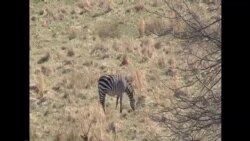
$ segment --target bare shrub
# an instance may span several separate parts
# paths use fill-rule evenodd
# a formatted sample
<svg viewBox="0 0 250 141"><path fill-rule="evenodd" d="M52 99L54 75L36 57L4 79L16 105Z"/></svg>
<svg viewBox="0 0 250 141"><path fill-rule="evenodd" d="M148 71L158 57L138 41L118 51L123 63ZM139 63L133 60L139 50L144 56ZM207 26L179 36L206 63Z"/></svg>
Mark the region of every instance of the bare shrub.
<svg viewBox="0 0 250 141"><path fill-rule="evenodd" d="M175 67L175 59L172 68L175 71L180 71L185 80L184 85L176 87L165 86L173 92L175 97L171 101L171 107L166 107L162 109L151 113L151 119L171 131L169 135L164 137L160 135L156 137L161 139L166 138L170 140L206 140L221 141L221 136L220 132L221 124L221 93L220 89L221 75L221 49L220 26L221 22L220 15L220 4L218 9L214 11L217 16L215 19L206 15L201 15L202 12L193 10L191 6L192 2L188 2L184 0L180 0L182 2L177 4L173 1L164 1L168 9L174 13L175 17L183 23L185 28L180 31L177 30L171 34L177 38L181 39L185 42L185 46L182 51L178 54L185 58L182 63L186 65ZM166 15L162 14L166 19ZM172 65L172 61L168 63ZM193 89L191 92L189 88Z"/></svg>
<svg viewBox="0 0 250 141"><path fill-rule="evenodd" d="M145 86L146 82L144 81L146 81L145 77L145 73L143 71L139 70L134 70L133 77L133 79L135 83L135 88L139 89L141 93L141 91L147 86Z"/></svg>

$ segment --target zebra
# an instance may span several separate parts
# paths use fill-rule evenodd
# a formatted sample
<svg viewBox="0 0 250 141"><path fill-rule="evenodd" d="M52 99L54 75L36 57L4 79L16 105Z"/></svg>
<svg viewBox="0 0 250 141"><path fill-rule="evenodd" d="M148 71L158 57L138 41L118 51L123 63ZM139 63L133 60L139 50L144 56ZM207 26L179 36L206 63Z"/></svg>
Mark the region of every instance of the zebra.
<svg viewBox="0 0 250 141"><path fill-rule="evenodd" d="M116 110L117 108L118 102L120 99L120 113L122 113L122 101L123 93L127 93L130 103L130 105L133 111L135 111L135 103L134 94L134 90L131 84L127 78L126 76L119 74L115 74L113 75L103 75L99 78L98 82L98 86L100 105L101 103L104 112L105 114L105 98L106 94L110 95L111 96L117 96L116 103Z"/></svg>

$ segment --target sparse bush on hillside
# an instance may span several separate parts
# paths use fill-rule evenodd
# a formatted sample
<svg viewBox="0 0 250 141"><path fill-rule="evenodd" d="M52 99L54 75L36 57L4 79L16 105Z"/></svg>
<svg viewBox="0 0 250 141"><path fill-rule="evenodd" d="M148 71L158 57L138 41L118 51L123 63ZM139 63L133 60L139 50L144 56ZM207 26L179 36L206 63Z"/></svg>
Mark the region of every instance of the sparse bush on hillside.
<svg viewBox="0 0 250 141"><path fill-rule="evenodd" d="M151 114L151 119L159 123L164 127L165 127L173 133L167 136L157 135L158 138L167 138L171 140L200 140L221 141L221 89L221 48L220 27L221 23L220 14L220 5L216 5L219 7L214 15L217 15L217 18L211 17L206 17L206 19L199 19L201 11L194 11L190 8L191 2L187 2L183 0L181 4L185 10L178 10L173 1L164 1L167 6L187 27L183 32L173 32L172 35L177 38L182 39L187 42L181 53L187 59L185 68L178 67L174 68L178 70L183 74L186 79L186 85L175 88L167 86L172 92L173 90L175 98L171 99L172 103L172 107L166 107L158 111ZM188 90L192 86L193 91Z"/></svg>

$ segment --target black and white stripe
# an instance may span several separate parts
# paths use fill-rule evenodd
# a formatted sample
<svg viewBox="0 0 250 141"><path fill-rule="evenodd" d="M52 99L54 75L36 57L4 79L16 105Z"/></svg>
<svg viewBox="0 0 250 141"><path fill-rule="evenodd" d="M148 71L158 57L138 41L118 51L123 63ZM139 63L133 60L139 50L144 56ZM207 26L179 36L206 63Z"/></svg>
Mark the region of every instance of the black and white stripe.
<svg viewBox="0 0 250 141"><path fill-rule="evenodd" d="M122 101L123 93L127 93L128 96L130 101L130 105L133 110L135 110L135 103L134 94L134 90L131 84L125 76L118 74L114 75L104 75L99 78L98 83L99 96L100 102L105 113L105 98L106 94L110 95L111 96L117 96L116 105L116 109L118 104L119 98L120 100L120 113L122 113Z"/></svg>

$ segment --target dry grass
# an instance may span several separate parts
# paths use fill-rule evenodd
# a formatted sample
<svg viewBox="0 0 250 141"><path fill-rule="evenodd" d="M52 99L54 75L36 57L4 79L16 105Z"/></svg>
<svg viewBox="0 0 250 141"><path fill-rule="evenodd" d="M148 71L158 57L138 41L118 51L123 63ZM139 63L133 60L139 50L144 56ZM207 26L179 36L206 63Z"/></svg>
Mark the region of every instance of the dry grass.
<svg viewBox="0 0 250 141"><path fill-rule="evenodd" d="M154 7L158 7L162 5L163 3L163 1L161 0L154 0L154 2L153 0L151 5Z"/></svg>
<svg viewBox="0 0 250 141"><path fill-rule="evenodd" d="M158 35L162 35L166 34L171 31L171 26L169 26L167 22L162 19L156 18L151 18L146 21L145 30L145 34L148 35L154 34Z"/></svg>
<svg viewBox="0 0 250 141"><path fill-rule="evenodd" d="M68 39L71 40L76 38L77 37L76 33L77 32L73 30L69 32Z"/></svg>
<svg viewBox="0 0 250 141"><path fill-rule="evenodd" d="M112 38L119 37L119 33L118 33L117 29L119 25L119 24L112 21L112 22L100 23L100 27L97 29L98 33L98 36L101 38Z"/></svg>
<svg viewBox="0 0 250 141"><path fill-rule="evenodd" d="M39 97L43 97L43 95L46 89L46 83L45 85L44 75L43 77L42 73L40 69L36 71L35 74L35 84L37 91L37 93L41 96Z"/></svg>
<svg viewBox="0 0 250 141"><path fill-rule="evenodd" d="M37 2L31 0L31 12L30 69L31 74L30 97L30 108L31 140L44 141L65 141L74 140L103 141L150 140L155 140L153 135L158 134L166 134L170 133L152 121L148 116L149 113L159 108L161 104L169 105L168 99L172 97L173 93L164 86L178 85L183 81L179 80L182 73L174 71L177 65L182 61L173 49L180 49L180 44L178 40L170 39L168 35L157 39L152 33L159 34L166 32L171 25L175 25L177 21L170 22L166 20L148 14L145 10L145 8L156 10L162 6L162 0L153 1L136 1L132 2L128 1L100 0L95 1L89 0L79 0L75 1L61 0L53 0L45 2ZM129 104L128 97L125 95L123 99L123 113L121 114L115 108L116 98L108 96L106 98L106 108L107 112L105 116L99 104L97 85L97 81L100 75L118 73L126 74L132 82L135 90L136 107L136 111L132 112ZM110 9L109 11L105 13L106 9ZM99 16L94 16L97 12Z"/></svg>
<svg viewBox="0 0 250 141"><path fill-rule="evenodd" d="M143 36L145 33L145 26L146 24L144 19L142 19L139 21L138 28L140 37L144 37Z"/></svg>
<svg viewBox="0 0 250 141"><path fill-rule="evenodd" d="M150 58L152 57L155 51L154 45L155 43L154 39L150 38L145 38L147 39L142 40L141 45L141 49L142 47L141 52L144 56L146 56Z"/></svg>

